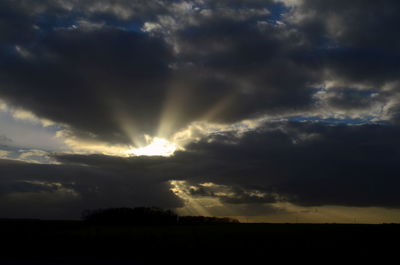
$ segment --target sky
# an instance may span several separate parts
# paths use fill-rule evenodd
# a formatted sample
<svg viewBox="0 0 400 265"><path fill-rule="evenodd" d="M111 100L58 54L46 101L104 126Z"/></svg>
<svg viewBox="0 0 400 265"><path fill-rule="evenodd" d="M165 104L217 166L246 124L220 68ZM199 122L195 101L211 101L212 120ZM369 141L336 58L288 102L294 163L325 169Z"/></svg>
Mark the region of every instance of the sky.
<svg viewBox="0 0 400 265"><path fill-rule="evenodd" d="M397 0L372 1L358 0L218 0L42 0L1 0L0 5L0 218L77 219L85 209L120 207L157 206L185 215L228 216L238 218L243 222L378 223L400 222L400 103L400 36L398 32L400 4Z"/></svg>

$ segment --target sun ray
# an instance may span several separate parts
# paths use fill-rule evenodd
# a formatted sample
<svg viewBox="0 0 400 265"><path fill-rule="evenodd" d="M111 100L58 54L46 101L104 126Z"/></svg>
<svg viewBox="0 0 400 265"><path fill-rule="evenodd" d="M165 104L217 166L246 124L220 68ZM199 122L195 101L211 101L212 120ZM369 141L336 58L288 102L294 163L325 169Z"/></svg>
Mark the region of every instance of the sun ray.
<svg viewBox="0 0 400 265"><path fill-rule="evenodd" d="M178 180L174 180L170 181L171 191L185 202L185 205L181 210L183 214L195 215L210 216L210 212L202 205L200 200L193 198L189 193L186 181Z"/></svg>
<svg viewBox="0 0 400 265"><path fill-rule="evenodd" d="M228 95L220 100L203 115L200 119L200 120L207 121L211 121L218 117L218 115L219 115L228 109L231 104L233 104L234 101L236 97L234 93L233 93L229 95Z"/></svg>
<svg viewBox="0 0 400 265"><path fill-rule="evenodd" d="M171 84L170 88L167 93L162 112L161 111L157 135L160 137L168 138L172 134L177 130L178 130L179 124L183 117L186 106L185 106L190 96L190 90L182 83L176 82L178 83Z"/></svg>

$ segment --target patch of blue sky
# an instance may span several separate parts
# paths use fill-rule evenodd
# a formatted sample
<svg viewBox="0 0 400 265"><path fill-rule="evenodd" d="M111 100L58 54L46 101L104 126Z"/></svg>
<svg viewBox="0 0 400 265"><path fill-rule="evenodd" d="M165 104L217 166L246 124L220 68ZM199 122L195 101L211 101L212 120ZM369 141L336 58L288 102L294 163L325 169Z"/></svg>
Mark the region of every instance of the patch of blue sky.
<svg viewBox="0 0 400 265"><path fill-rule="evenodd" d="M383 121L376 121L374 116L368 116L361 118L324 118L316 116L293 116L291 117L286 118L286 120L294 122L316 122L337 125L343 124L344 125L354 125L373 124L387 125L390 123Z"/></svg>
<svg viewBox="0 0 400 265"><path fill-rule="evenodd" d="M145 22L140 20L136 21L124 21L112 19L108 19L110 20L105 20L103 21L106 25L124 30L131 32L140 33L144 33L142 30L142 28L144 23Z"/></svg>
<svg viewBox="0 0 400 265"><path fill-rule="evenodd" d="M127 20L123 20L111 15L102 15L92 16L88 17L78 13L72 13L62 16L50 16L46 14L38 16L36 19L36 24L38 27L38 34L45 34L55 29L64 28L73 28L79 26L79 21L84 20L93 23L103 24L109 26L114 27L133 32L139 33L143 33L141 29L144 23L143 19Z"/></svg>
<svg viewBox="0 0 400 265"><path fill-rule="evenodd" d="M268 18L268 22L275 24L280 21L282 21L283 17L284 14L289 12L290 10L289 8L282 3L275 3L270 6L267 7L267 8L270 12L270 14Z"/></svg>
<svg viewBox="0 0 400 265"><path fill-rule="evenodd" d="M77 19L78 21L81 16L77 14L71 13L67 16L50 16L46 14L40 15L36 17L36 24L38 27L39 32L45 33L46 32L51 31L57 28L67 28L72 27L77 24Z"/></svg>

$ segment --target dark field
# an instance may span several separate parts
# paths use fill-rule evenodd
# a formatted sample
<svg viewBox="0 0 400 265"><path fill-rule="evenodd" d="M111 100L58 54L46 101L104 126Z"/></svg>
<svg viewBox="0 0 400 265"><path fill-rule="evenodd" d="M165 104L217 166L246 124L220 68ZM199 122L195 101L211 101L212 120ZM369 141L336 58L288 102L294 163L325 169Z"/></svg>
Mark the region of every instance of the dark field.
<svg viewBox="0 0 400 265"><path fill-rule="evenodd" d="M33 221L9 220L0 222L0 230L2 242L0 264L4 265L13 264L155 264L223 264L229 262L240 262L245 265L261 259L266 264L273 260L291 260L304 259L323 263L348 256L355 260L365 260L376 258L383 260L399 251L400 225L390 224L383 225L317 224L235 224L150 226L96 226L77 221Z"/></svg>

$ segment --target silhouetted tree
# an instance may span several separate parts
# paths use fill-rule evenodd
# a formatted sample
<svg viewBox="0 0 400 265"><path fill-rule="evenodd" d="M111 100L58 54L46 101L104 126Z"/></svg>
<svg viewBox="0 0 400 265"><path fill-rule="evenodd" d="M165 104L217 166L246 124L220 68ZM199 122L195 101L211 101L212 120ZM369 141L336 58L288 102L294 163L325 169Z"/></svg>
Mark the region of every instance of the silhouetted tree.
<svg viewBox="0 0 400 265"><path fill-rule="evenodd" d="M138 207L136 208L115 208L92 210L87 210L82 213L82 219L88 223L97 224L124 225L148 225L171 224L177 224L178 217L175 213L170 210L165 210L155 207Z"/></svg>
<svg viewBox="0 0 400 265"><path fill-rule="evenodd" d="M224 217L225 218L198 216L184 216L178 217L177 214L170 210L166 210L156 207L137 207L135 208L115 208L91 210L87 210L82 213L82 219L86 222L93 224L112 225L162 225L169 224L167 225L178 224L188 225L201 224L225 224L240 223L236 219Z"/></svg>
<svg viewBox="0 0 400 265"><path fill-rule="evenodd" d="M215 217L195 216L183 216L179 217L179 224L185 224L189 225L198 224L229 224L238 223L240 222L236 219L224 217L222 218Z"/></svg>

